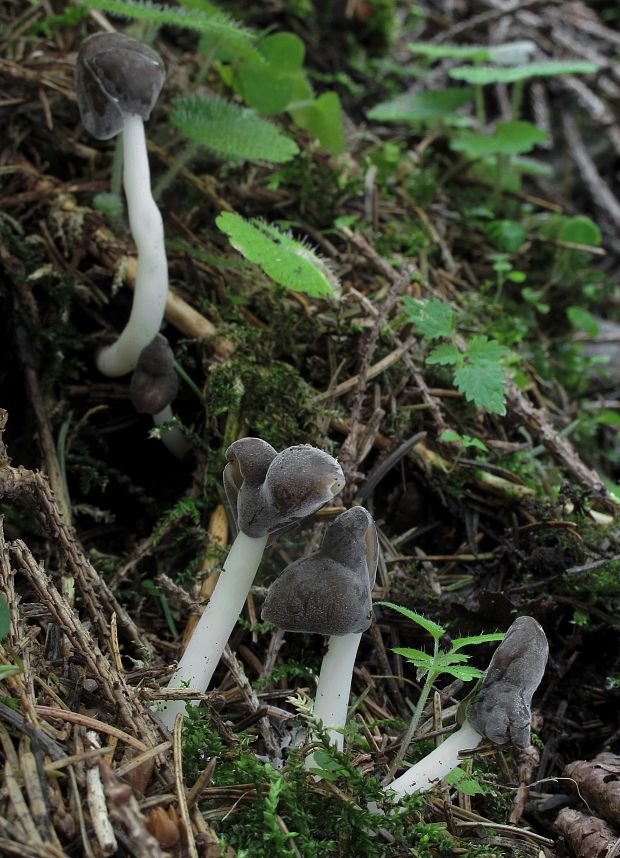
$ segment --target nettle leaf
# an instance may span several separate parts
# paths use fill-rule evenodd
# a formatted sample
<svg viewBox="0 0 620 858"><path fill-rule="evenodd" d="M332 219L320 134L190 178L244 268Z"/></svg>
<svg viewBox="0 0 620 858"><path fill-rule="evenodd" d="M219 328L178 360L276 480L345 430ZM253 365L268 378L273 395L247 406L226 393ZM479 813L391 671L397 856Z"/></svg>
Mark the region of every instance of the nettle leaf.
<svg viewBox="0 0 620 858"><path fill-rule="evenodd" d="M462 360L461 354L456 346L452 342L441 344L433 349L428 355L425 362L430 365L458 365Z"/></svg>
<svg viewBox="0 0 620 858"><path fill-rule="evenodd" d="M208 36L215 42L241 58L257 57L258 53L252 43L254 37L250 32L237 23L229 16L209 3L202 3L196 8L191 2L187 3L188 8L182 9L141 0L79 0L80 4L88 8L98 9L107 13L131 19L146 21L159 26L169 25L193 30Z"/></svg>
<svg viewBox="0 0 620 858"><path fill-rule="evenodd" d="M188 138L201 144L222 156L279 163L289 161L299 153L295 142L281 133L275 125L259 117L251 110L213 96L188 95L173 99L170 117L171 123Z"/></svg>
<svg viewBox="0 0 620 858"><path fill-rule="evenodd" d="M432 656L420 650L413 648L404 648L398 647L396 648L392 648L392 652L402 656L417 668L426 670L427 672L434 664L434 660Z"/></svg>
<svg viewBox="0 0 620 858"><path fill-rule="evenodd" d="M421 122L434 121L462 125L462 117L454 117L455 111L473 99L475 90L467 88L450 88L441 90L431 90L418 93L402 95L394 99L378 104L367 113L369 119L382 122ZM459 119L456 123L452 121Z"/></svg>
<svg viewBox="0 0 620 858"><path fill-rule="evenodd" d="M512 83L536 77L545 77L569 74L584 74L596 72L599 68L596 64L589 62L577 60L573 61L553 61L536 63L506 68L500 68L493 66L468 66L451 69L448 75L455 80L461 80L474 85L485 85L499 83Z"/></svg>
<svg viewBox="0 0 620 858"><path fill-rule="evenodd" d="M255 219L248 221L238 215L226 212L220 214L216 219L216 224L228 237L232 246L251 262L259 266L268 276L281 285L292 290L304 292L313 297L339 295L339 282L325 261L309 246L265 222Z"/></svg>
<svg viewBox="0 0 620 858"><path fill-rule="evenodd" d="M523 121L498 122L493 135L464 132L452 140L450 144L452 149L463 152L473 158L491 156L501 154L514 155L529 152L537 145L548 140L546 132L531 123Z"/></svg>
<svg viewBox="0 0 620 858"><path fill-rule="evenodd" d="M381 601L376 604L392 608L393 609L422 627L437 640L447 631L438 624L404 607L388 601Z"/></svg>
<svg viewBox="0 0 620 858"><path fill-rule="evenodd" d="M462 665L458 665L460 666L446 667L443 671L465 682L468 682L474 679L480 678L484 672L478 668Z"/></svg>
<svg viewBox="0 0 620 858"><path fill-rule="evenodd" d="M489 364L467 364L457 369L454 378L455 385L464 395L467 400L491 413L496 413L502 415L506 415L505 400L505 375L502 367Z"/></svg>
<svg viewBox="0 0 620 858"><path fill-rule="evenodd" d="M457 638L453 639L451 645L453 652L465 646L482 644L487 642L502 641L504 637L504 633L490 633L486 634L482 634Z"/></svg>
<svg viewBox="0 0 620 858"><path fill-rule="evenodd" d="M473 363L479 365L487 363L495 365L509 354L509 350L495 340L489 340L485 335L474 335L468 343L466 353L466 357Z"/></svg>
<svg viewBox="0 0 620 858"><path fill-rule="evenodd" d="M438 299L426 300L414 299L406 295L403 299L403 306L409 320L424 338L431 340L439 338L452 336L456 323L456 314L449 304Z"/></svg>

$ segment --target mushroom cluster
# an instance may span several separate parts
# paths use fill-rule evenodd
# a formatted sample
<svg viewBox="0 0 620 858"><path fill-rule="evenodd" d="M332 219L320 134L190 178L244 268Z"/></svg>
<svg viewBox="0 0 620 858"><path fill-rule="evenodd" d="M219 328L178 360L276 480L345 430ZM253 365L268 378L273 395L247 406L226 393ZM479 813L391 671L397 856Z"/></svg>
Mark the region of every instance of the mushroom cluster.
<svg viewBox="0 0 620 858"><path fill-rule="evenodd" d="M269 537L295 525L310 516L340 493L345 484L342 469L336 460L322 451L309 445L296 445L278 453L266 442L253 437L235 441L226 452L227 464L224 471L224 486L239 530L225 562L215 590L196 627L169 685L172 689L187 685L201 692L207 689L251 587ZM159 712L165 725L171 728L178 713L185 714L184 701L168 701Z"/></svg>

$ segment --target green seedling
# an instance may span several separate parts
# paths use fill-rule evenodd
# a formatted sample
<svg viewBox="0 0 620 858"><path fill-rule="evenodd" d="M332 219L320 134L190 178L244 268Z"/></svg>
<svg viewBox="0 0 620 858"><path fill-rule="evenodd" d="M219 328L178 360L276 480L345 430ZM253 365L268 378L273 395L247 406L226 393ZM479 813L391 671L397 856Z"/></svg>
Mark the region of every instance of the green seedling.
<svg viewBox="0 0 620 858"><path fill-rule="evenodd" d="M433 637L433 654L412 648L393 648L393 652L402 656L417 669L417 681L425 680L410 723L401 744L400 748L389 769L390 777L398 769L405 756L417 728L433 685L439 677L445 674L466 682L479 678L483 675L482 671L468 664L470 656L461 652L464 647L495 641L501 641L504 637L503 633L494 633L455 638L451 643L449 650L440 650L439 641L447 633L444 627L402 606L389 602L378 602L377 604L391 608L420 626Z"/></svg>
<svg viewBox="0 0 620 858"><path fill-rule="evenodd" d="M505 415L506 374L501 362L508 356L508 350L498 342L483 335L475 335L468 340L464 352L458 348L456 336L456 313L447 303L437 299L419 301L407 296L402 300L408 319L425 340L431 342L437 339L444 339L449 341L435 346L425 359L428 365L454 366L454 384L464 395L467 400L491 413Z"/></svg>

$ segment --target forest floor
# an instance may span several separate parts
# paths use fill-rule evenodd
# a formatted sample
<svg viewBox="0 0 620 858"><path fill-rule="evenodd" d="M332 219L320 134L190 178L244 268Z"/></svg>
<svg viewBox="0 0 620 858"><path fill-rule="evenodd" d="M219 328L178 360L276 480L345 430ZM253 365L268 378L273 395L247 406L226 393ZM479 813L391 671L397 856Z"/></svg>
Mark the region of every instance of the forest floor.
<svg viewBox="0 0 620 858"><path fill-rule="evenodd" d="M614 2L375 2L227 4L246 31L227 21L213 37L213 6L200 0L183 4L194 24L121 0L77 4L7 1L0 5L0 626L0 854L26 856L310 856L620 856L620 224L620 14ZM411 717L423 680L394 647L431 648L424 629L384 605L376 605L354 671L344 755L324 748L320 780L306 774L309 710L326 641L320 635L282 633L259 619L266 589L284 567L318 548L326 522L356 503L375 516L381 550L374 599L402 605L443 625L442 647L458 636L505 631L517 616L532 615L546 631L551 657L534 702L530 748L490 747L464 760L461 777L390 809L381 787ZM150 44L163 57L168 77L147 129L151 171L165 230L172 300L162 329L174 351L181 390L172 408L190 451L179 460L158 439L151 418L133 409L127 376L108 379L97 371L94 354L122 330L131 307L137 260L120 190L114 141L95 141L82 126L74 89L75 58L86 35L115 28ZM316 516L271 543L210 690L171 735L153 713L235 533L220 480L229 444L244 436L260 436L277 450L310 443L339 458L347 481L344 492ZM410 764L431 750L470 688L460 677L441 676L406 757ZM253 109L280 129L264 149L256 114L236 112L233 126L219 133L178 107L189 93L208 99L210 93ZM471 664L484 670L496 644L471 647Z"/></svg>

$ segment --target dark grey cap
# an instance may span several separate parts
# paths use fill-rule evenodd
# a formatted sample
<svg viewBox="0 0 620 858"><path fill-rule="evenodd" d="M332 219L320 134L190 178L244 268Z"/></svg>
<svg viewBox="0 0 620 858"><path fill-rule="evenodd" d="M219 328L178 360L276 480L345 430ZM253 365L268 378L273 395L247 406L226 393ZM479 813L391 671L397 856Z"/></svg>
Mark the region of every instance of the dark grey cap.
<svg viewBox="0 0 620 858"><path fill-rule="evenodd" d="M178 392L179 383L177 374L174 369L174 354L166 338L162 334L158 334L141 352L130 382L130 397L133 405L138 412L154 415L159 413L175 399Z"/></svg>
<svg viewBox="0 0 620 858"><path fill-rule="evenodd" d="M549 648L545 632L537 621L531 617L519 617L509 628L504 639L495 652L478 688L474 692L466 710L467 719L477 732L491 741L501 745L512 742L519 747L526 748L530 745L531 711L532 697L543 677L548 657Z"/></svg>
<svg viewBox="0 0 620 858"><path fill-rule="evenodd" d="M378 555L378 544L374 522L369 513L361 507L356 507L338 516L328 528L320 552L288 566L270 587L262 611L261 618L287 631L315 633L327 635L341 635L364 632L370 626L372 607L371 591L375 580Z"/></svg>
<svg viewBox="0 0 620 858"><path fill-rule="evenodd" d="M123 130L124 114L138 115L147 120L157 100L165 79L165 71L163 62L157 53L137 40L119 33L100 33L88 37L83 43L78 54L75 77L76 96L83 124L87 131L97 139L104 140L114 137Z"/></svg>
<svg viewBox="0 0 620 858"><path fill-rule="evenodd" d="M266 442L256 438L244 438L233 443L226 452L227 463L223 475L225 490L239 529L248 536L258 537L283 531L313 514L321 507L333 499L344 487L344 475L338 462L328 454L310 445L295 445L278 453Z"/></svg>

